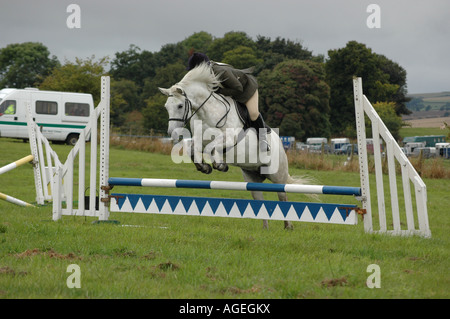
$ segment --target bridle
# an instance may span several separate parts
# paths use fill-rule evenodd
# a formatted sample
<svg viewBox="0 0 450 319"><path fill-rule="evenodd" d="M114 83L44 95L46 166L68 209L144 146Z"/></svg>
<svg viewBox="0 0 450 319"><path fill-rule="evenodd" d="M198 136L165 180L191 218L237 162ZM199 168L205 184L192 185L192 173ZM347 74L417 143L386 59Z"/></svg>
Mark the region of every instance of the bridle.
<svg viewBox="0 0 450 319"><path fill-rule="evenodd" d="M168 121L178 121L183 122L183 127L186 127L187 124L191 119L206 103L213 95L216 99L219 99L215 96L214 95L214 91L211 91L210 95L206 98L200 106L194 111L193 112L192 103L190 100L187 96L185 92L182 93L185 99L184 106L184 113L182 118L169 118ZM230 109L230 104L221 94L217 94L222 98L223 101L221 101L224 105L226 109L226 112L224 116L217 122L216 127L216 128L220 128L224 126L226 122L226 121L221 125L219 127L219 123L223 121L227 116L231 108ZM168 97L172 97L175 95L168 95ZM227 106L226 104L228 104L228 108ZM191 113L190 117L189 113Z"/></svg>

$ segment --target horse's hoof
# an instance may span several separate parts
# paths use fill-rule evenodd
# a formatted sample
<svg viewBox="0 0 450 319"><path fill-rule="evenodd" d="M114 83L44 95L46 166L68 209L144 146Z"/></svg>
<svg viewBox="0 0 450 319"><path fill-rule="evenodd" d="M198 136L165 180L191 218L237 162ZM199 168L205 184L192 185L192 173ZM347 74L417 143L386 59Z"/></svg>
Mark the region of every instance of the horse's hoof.
<svg viewBox="0 0 450 319"><path fill-rule="evenodd" d="M222 163L218 165L217 169L222 172L227 172L228 170L228 165L223 163Z"/></svg>
<svg viewBox="0 0 450 319"><path fill-rule="evenodd" d="M210 174L212 171L212 167L209 165L204 165L201 171L202 173L206 174Z"/></svg>
<svg viewBox="0 0 450 319"><path fill-rule="evenodd" d="M213 168L222 172L227 172L228 170L228 165L224 163L213 163Z"/></svg>

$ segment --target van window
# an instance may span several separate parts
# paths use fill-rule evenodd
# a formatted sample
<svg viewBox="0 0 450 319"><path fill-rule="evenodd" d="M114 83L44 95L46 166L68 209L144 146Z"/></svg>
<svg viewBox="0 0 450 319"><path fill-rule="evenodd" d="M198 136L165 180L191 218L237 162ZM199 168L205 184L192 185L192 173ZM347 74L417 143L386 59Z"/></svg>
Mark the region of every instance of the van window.
<svg viewBox="0 0 450 319"><path fill-rule="evenodd" d="M4 102L0 104L0 114L15 114L16 112L16 101L14 100L5 100Z"/></svg>
<svg viewBox="0 0 450 319"><path fill-rule="evenodd" d="M56 102L48 101L36 101L36 113L39 114L45 114L56 115L57 113L57 104Z"/></svg>
<svg viewBox="0 0 450 319"><path fill-rule="evenodd" d="M89 104L85 103L72 103L68 102L66 103L65 104L65 115L70 116L76 116L89 117Z"/></svg>

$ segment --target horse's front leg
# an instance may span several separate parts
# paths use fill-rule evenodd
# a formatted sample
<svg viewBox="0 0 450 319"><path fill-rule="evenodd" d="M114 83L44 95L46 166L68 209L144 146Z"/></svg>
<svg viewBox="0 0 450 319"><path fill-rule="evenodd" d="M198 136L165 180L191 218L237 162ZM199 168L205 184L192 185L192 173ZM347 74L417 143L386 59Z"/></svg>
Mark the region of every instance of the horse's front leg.
<svg viewBox="0 0 450 319"><path fill-rule="evenodd" d="M227 139L226 134L219 134L214 140L205 147L204 152L207 154L209 154L211 159L213 168L223 172L228 172L228 165L224 161L224 151L229 145L234 146L234 139L230 138Z"/></svg>
<svg viewBox="0 0 450 319"><path fill-rule="evenodd" d="M205 174L210 174L212 171L211 165L208 164L204 162L202 148L200 147L196 147L195 143L191 139L189 147L191 159L195 166L197 170Z"/></svg>

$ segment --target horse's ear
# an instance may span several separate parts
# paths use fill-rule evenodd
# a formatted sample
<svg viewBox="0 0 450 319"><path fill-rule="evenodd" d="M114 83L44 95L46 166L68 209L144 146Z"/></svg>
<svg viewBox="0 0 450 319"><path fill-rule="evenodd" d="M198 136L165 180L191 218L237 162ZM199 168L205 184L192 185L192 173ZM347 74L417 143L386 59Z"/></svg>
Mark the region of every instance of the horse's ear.
<svg viewBox="0 0 450 319"><path fill-rule="evenodd" d="M177 93L181 95L184 95L184 92L182 88L178 87L177 86L176 91Z"/></svg>
<svg viewBox="0 0 450 319"><path fill-rule="evenodd" d="M170 89L160 88L158 88L161 93L167 96L169 96L170 92Z"/></svg>

